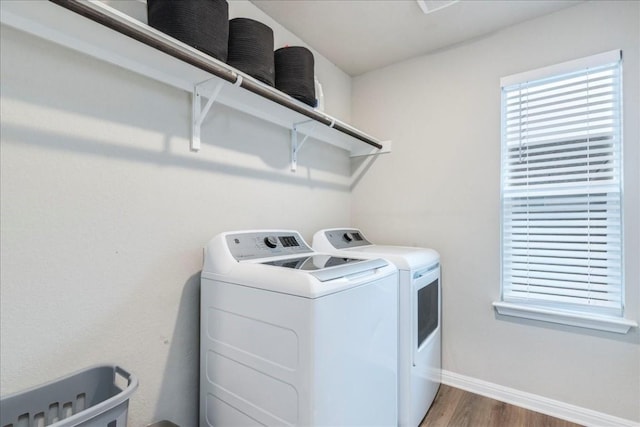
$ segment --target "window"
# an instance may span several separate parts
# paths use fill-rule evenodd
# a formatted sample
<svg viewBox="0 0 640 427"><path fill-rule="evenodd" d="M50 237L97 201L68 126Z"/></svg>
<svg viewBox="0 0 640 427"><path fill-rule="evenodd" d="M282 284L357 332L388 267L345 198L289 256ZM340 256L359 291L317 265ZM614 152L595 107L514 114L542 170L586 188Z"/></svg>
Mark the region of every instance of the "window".
<svg viewBox="0 0 640 427"><path fill-rule="evenodd" d="M621 51L614 51L501 79L502 95L502 302L494 303L499 313L607 330L637 326L623 317L622 216Z"/></svg>

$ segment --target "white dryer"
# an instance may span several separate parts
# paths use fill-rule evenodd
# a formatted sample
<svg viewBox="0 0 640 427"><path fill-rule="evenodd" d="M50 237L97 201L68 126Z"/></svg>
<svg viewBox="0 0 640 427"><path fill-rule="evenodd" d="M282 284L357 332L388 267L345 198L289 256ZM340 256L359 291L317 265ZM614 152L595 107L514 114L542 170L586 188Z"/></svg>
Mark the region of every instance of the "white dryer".
<svg viewBox="0 0 640 427"><path fill-rule="evenodd" d="M359 229L351 228L321 230L314 234L312 245L315 250L340 256L352 257L384 258L395 264L399 271L399 342L398 425L405 427L417 427L433 402L441 381L441 317L440 258L438 253L432 249L410 247L375 245L368 241Z"/></svg>
<svg viewBox="0 0 640 427"><path fill-rule="evenodd" d="M232 231L215 236L206 246L201 282L200 419L200 426L397 426L397 309L397 268L385 260L323 255L314 252L296 231Z"/></svg>

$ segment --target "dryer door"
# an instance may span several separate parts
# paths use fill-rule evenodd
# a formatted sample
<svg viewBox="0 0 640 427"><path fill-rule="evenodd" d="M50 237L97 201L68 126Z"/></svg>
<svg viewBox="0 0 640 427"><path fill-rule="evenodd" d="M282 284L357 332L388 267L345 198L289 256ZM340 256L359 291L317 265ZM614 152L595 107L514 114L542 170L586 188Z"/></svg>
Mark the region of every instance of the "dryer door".
<svg viewBox="0 0 640 427"><path fill-rule="evenodd" d="M439 264L435 264L430 267L414 272L412 276L411 296L412 312L412 335L411 339L412 351L412 362L410 378L410 408L406 426L418 426L428 410L436 395L441 379L441 348L440 343L441 335L440 320L441 301L440 272Z"/></svg>
<svg viewBox="0 0 640 427"><path fill-rule="evenodd" d="M413 274L412 281L412 314L413 336L412 340L413 358L413 366L419 366L426 358L420 355L434 335L439 326L440 317L439 313L440 309L439 264L436 264L428 268L418 271Z"/></svg>

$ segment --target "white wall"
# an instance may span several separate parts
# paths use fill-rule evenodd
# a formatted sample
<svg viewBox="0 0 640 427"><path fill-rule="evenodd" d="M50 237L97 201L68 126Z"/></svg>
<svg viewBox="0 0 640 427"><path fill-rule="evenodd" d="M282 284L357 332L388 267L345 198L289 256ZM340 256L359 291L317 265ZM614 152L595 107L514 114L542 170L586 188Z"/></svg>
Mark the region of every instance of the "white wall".
<svg viewBox="0 0 640 427"><path fill-rule="evenodd" d="M585 3L434 54L397 64L353 79L353 124L381 138L393 140L393 154L377 159L353 192L352 223L365 231L375 241L433 247L441 252L443 271L443 368L452 372L631 420L640 421L640 332L634 328L627 336L497 316L490 303L499 299L500 131L500 77L621 47L624 52L625 261L627 318L640 320L640 181L639 102L640 2L595 2Z"/></svg>
<svg viewBox="0 0 640 427"><path fill-rule="evenodd" d="M2 396L97 363L117 363L139 376L141 386L131 400L129 424L136 427L166 418L186 427L197 425L199 314L199 278L203 247L214 234L232 229L277 228L299 229L308 240L317 229L350 222L350 162L345 151L322 144L307 143L300 155L297 174L289 171L289 132L216 105L203 126L203 147L200 153L189 152L191 95L3 26L1 30L1 169L0 383ZM343 118L350 112L350 78L316 54L316 62L329 94L334 86L347 94L331 97L327 112ZM279 26L278 37L290 37Z"/></svg>

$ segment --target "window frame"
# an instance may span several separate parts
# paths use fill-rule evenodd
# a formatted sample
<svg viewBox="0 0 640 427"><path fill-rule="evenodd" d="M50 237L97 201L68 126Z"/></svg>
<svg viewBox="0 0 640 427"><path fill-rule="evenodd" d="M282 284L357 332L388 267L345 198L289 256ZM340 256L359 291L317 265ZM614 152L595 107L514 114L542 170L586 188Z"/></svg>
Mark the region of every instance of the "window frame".
<svg viewBox="0 0 640 427"><path fill-rule="evenodd" d="M501 173L500 196L500 301L492 303L499 314L568 325L620 333L627 333L631 327L638 327L637 323L624 318L624 287L623 228L623 204L624 196L622 188L622 115L620 110L619 124L620 163L619 174L620 188L619 192L620 226L620 269L620 302L619 315L609 313L605 314L599 309L591 309L586 305L577 310L573 309L568 305L561 303L548 303L537 301L514 300L514 298L505 298L504 261L506 251L504 246L505 242L504 230L505 222L505 176L507 172L504 162L507 148L506 125L506 105L504 93L501 97L501 158L500 163ZM620 87L617 99L622 109L622 53L619 49L591 56L505 77L500 80L501 94L504 88L527 82L557 78L587 69L613 63L618 62Z"/></svg>

